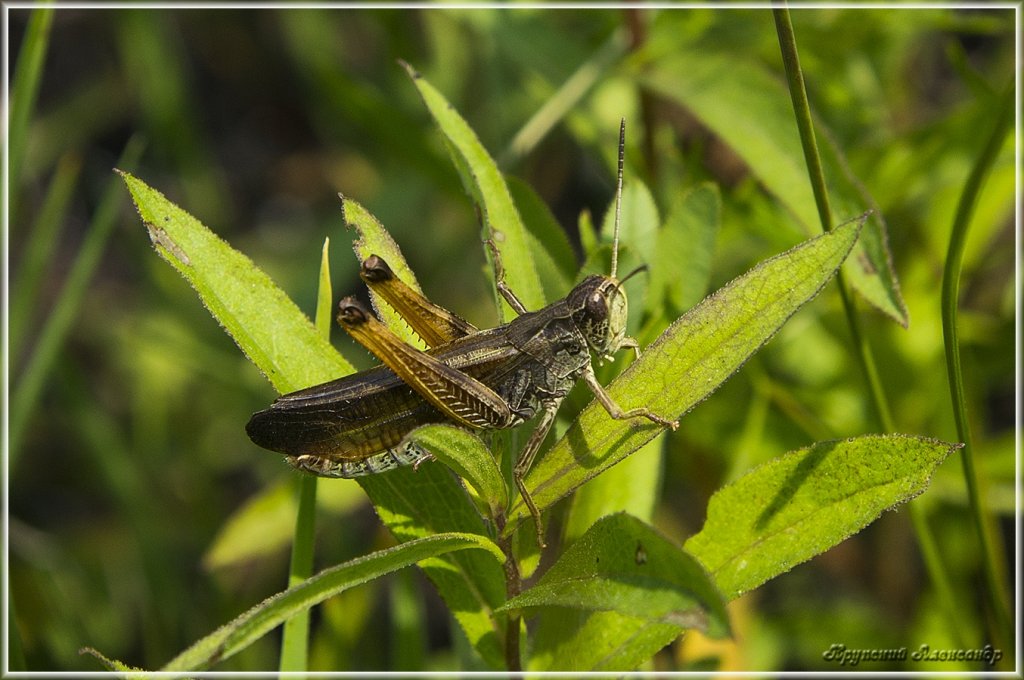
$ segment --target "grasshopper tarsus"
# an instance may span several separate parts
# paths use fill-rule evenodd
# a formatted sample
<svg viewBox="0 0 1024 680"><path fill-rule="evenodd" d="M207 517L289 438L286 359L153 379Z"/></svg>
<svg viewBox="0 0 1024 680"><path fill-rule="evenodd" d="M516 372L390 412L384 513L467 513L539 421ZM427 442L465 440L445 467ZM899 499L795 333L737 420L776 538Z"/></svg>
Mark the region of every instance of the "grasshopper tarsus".
<svg viewBox="0 0 1024 680"><path fill-rule="evenodd" d="M356 297L352 296L343 297L339 302L339 309L337 319L338 323L344 327L349 327L358 325L367 322L369 315L368 311Z"/></svg>
<svg viewBox="0 0 1024 680"><path fill-rule="evenodd" d="M368 283L378 283L391 280L395 278L394 273L385 260L377 255L373 254L362 261L359 274L361 279Z"/></svg>
<svg viewBox="0 0 1024 680"><path fill-rule="evenodd" d="M494 269L495 283L499 292L517 314L522 315L528 312L525 306L508 286L505 280L505 272L500 253L492 239L489 238L484 241L491 253Z"/></svg>
<svg viewBox="0 0 1024 680"><path fill-rule="evenodd" d="M538 547L542 549L546 547L546 542L544 536L545 532L541 514L525 485L524 478L515 474L514 479L523 501L529 510L534 522Z"/></svg>

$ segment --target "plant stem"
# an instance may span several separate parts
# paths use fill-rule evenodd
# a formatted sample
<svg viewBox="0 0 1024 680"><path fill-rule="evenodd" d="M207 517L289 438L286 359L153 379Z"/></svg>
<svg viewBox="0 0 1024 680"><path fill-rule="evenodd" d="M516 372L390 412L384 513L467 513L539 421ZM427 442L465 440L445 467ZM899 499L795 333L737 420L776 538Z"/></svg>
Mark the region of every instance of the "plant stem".
<svg viewBox="0 0 1024 680"><path fill-rule="evenodd" d="M981 557L988 597L994 621L994 641L1000 646L1012 641L1012 623L1008 605L1009 598L1004 566L996 551L993 521L984 504L974 460L974 451L970 424L968 420L958 332L958 307L960 278L965 244L971 220L983 183L996 159L1013 121L1016 100L1015 83L1011 81L999 101L995 125L967 179L955 213L942 282L942 317L946 362L955 422L959 439L964 443L961 458L971 515L981 546Z"/></svg>
<svg viewBox="0 0 1024 680"><path fill-rule="evenodd" d="M288 583L290 588L312 576L315 547L315 521L317 478L311 475L302 475L298 480L298 508L295 533L292 549ZM279 664L279 671L304 672L308 667L309 629L310 614L307 608L284 623ZM317 330L329 340L332 305L332 293L329 264L329 239L325 239L322 250L315 321Z"/></svg>
<svg viewBox="0 0 1024 680"><path fill-rule="evenodd" d="M297 477L298 508L294 541L292 547L288 584L289 588L306 580L312 575L315 538L315 515L317 484L317 478L311 475L302 475ZM305 609L285 622L283 629L279 667L280 672L302 672L308 670L309 616L309 609Z"/></svg>
<svg viewBox="0 0 1024 680"><path fill-rule="evenodd" d="M824 232L832 229L832 219L826 183L816 142L811 114L790 15L787 5L772 9L793 106L819 216ZM879 422L884 432L894 432L894 424L884 389L879 378L869 343L862 334L853 300L841 269L835 276L846 319L861 370L868 385ZM922 552L922 558L954 636L959 636L961 620L953 596L948 573L935 548L936 543L919 504L909 503L909 512Z"/></svg>
<svg viewBox="0 0 1024 680"><path fill-rule="evenodd" d="M784 7L773 10L783 60L799 133L814 197L823 231L831 231L833 224L827 186L814 132L813 121L788 8ZM886 395L881 383L870 346L862 334L854 302L841 268L835 277L853 343L862 373L871 392L877 415L883 431L890 432L894 431L893 422Z"/></svg>
<svg viewBox="0 0 1024 680"><path fill-rule="evenodd" d="M505 555L504 569L506 584L506 599L510 599L520 594L522 587L521 577L512 547L512 536L503 537L506 523L504 510L495 517L495 524L498 538L497 543ZM520 640L521 616L517 613L509 612L506 623L504 652L507 672L518 673L522 671Z"/></svg>

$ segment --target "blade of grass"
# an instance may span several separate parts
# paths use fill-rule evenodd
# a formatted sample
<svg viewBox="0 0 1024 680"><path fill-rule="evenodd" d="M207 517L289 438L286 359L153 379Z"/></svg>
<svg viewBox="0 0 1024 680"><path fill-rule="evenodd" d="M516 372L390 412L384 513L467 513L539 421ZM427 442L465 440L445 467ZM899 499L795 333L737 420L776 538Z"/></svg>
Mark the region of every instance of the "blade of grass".
<svg viewBox="0 0 1024 680"><path fill-rule="evenodd" d="M59 233L81 170L81 156L71 152L60 160L49 186L41 208L19 257L20 265L16 279L11 288L14 293L11 303L9 320L10 328L10 356L20 357L32 312L40 305L37 295L47 262L53 261L53 253L60 242Z"/></svg>
<svg viewBox="0 0 1024 680"><path fill-rule="evenodd" d="M972 217L982 186L992 167L1014 119L1016 89L1011 81L999 101L996 122L966 181L955 214L942 282L942 319L946 362L954 415L959 439L964 443L961 459L972 519L981 545L981 557L989 602L994 618L993 640L1000 646L1005 646L1014 638L1009 607L1009 590L1005 578L1006 566L997 554L995 533L991 517L985 505L975 464L970 425L967 415L966 394L961 364L958 325L959 286L965 245Z"/></svg>
<svg viewBox="0 0 1024 680"><path fill-rule="evenodd" d="M828 192L821 159L818 150L811 113L788 9L773 10L795 116L804 153L808 172L823 231L829 231L833 228ZM866 382L871 392L879 420L885 432L894 431L887 398L878 375L871 349L863 335L844 273L840 271L836 276L836 280L854 345L857 351L856 355Z"/></svg>
<svg viewBox="0 0 1024 680"><path fill-rule="evenodd" d="M292 588L312 576L315 545L315 533L317 477L310 475L297 476L298 509L290 565L288 586ZM283 629L279 667L280 672L305 672L308 668L310 610L304 609L285 622ZM325 238L320 268L315 325L318 332L329 342L333 292L331 285L329 261L329 238Z"/></svg>
<svg viewBox="0 0 1024 680"><path fill-rule="evenodd" d="M516 134L498 159L498 165L507 168L531 152L534 147L548 134L587 93L605 72L626 53L627 46L624 31L616 30L596 52L586 61L553 93Z"/></svg>
<svg viewBox="0 0 1024 680"><path fill-rule="evenodd" d="M820 157L817 151L812 117L806 91L790 15L787 6L773 10L783 62L805 158L823 230L828 231L832 228L828 194ZM891 433L895 430L886 395L877 372L870 346L862 333L852 298L843 275L841 271L835 277L857 358L870 392L883 431ZM959 616L952 593L951 580L945 565L939 556L934 539L920 505L909 503L910 516L922 550L922 557L940 600L942 609L955 635L960 636ZM963 640L958 640L958 645L967 646Z"/></svg>
<svg viewBox="0 0 1024 680"><path fill-rule="evenodd" d="M204 668L236 654L301 610L305 610L343 591L415 563L451 552L471 549L482 550L500 562L504 557L495 544L481 535L450 532L414 540L331 567L298 585L271 597L197 642L169 662L161 671L185 671Z"/></svg>
<svg viewBox="0 0 1024 680"><path fill-rule="evenodd" d="M9 441L10 467L14 468L20 453L20 446L29 418L66 337L80 310L91 279L115 224L123 199L120 188L120 178L115 176L109 181L91 221L89 229L55 304L42 330L10 401ZM143 143L140 137L133 137L127 144L119 162L120 167L133 168L142 154Z"/></svg>
<svg viewBox="0 0 1024 680"><path fill-rule="evenodd" d="M11 93L9 126L7 131L9 143L8 152L8 178L18 178L27 139L27 132L41 81L55 9L50 5L35 10L30 18L22 47L18 57ZM16 215L15 202L17 183L16 179L9 184L10 195L10 214Z"/></svg>

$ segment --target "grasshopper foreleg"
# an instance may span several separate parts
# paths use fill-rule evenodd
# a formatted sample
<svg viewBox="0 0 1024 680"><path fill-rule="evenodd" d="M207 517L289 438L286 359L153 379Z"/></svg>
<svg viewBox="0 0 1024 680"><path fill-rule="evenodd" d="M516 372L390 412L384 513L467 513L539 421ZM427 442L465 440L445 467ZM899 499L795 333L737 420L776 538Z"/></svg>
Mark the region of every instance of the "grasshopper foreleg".
<svg viewBox="0 0 1024 680"><path fill-rule="evenodd" d="M597 379L592 366L588 365L583 370L583 378L595 397L613 419L620 420L642 417L662 426L676 430L679 424L677 420L669 420L656 414L646 407L637 408L626 411L614 402Z"/></svg>
<svg viewBox="0 0 1024 680"><path fill-rule="evenodd" d="M505 273L499 252L491 239L487 239L485 242L491 252L494 269L496 287L504 298L517 314L521 315L527 313L527 309L505 282Z"/></svg>
<svg viewBox="0 0 1024 680"><path fill-rule="evenodd" d="M516 464L513 469L513 477L524 503L528 508L534 520L539 548L545 548L543 524L540 513L524 483L525 474L529 470L540 447L554 422L561 399L544 405L541 418L528 441L519 455Z"/></svg>

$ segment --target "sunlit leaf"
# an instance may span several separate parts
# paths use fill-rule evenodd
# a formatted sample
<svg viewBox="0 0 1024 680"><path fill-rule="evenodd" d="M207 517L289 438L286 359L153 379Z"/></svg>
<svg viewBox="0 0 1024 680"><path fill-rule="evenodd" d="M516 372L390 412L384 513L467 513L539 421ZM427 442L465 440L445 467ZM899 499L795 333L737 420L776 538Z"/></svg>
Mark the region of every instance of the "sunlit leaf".
<svg viewBox="0 0 1024 680"><path fill-rule="evenodd" d="M493 159L482 145L474 132L447 100L419 74L407 65L407 69L427 106L444 136L447 147L466 187L480 211L486 226L484 236L492 239L501 255L506 271L507 283L528 309L538 309L545 304L543 289L534 264L528 235L505 182Z"/></svg>
<svg viewBox="0 0 1024 680"><path fill-rule="evenodd" d="M759 467L712 495L703 530L688 540L684 547L706 566L721 590L730 600L843 541L876 519L883 512L924 492L936 467L961 445L905 435L879 435L824 442L786 454Z"/></svg>
<svg viewBox="0 0 1024 680"><path fill-rule="evenodd" d="M858 235L860 222L850 222L766 261L724 286L674 323L607 389L611 396L624 410L644 406L665 417L677 417L694 406L716 389L777 331L798 308L817 294L845 259ZM588 406L567 432L531 470L525 481L538 507L545 508L634 451L661 432L661 427L642 419L619 421L611 419L599 402ZM513 508L509 516L517 520L527 515L521 500Z"/></svg>

